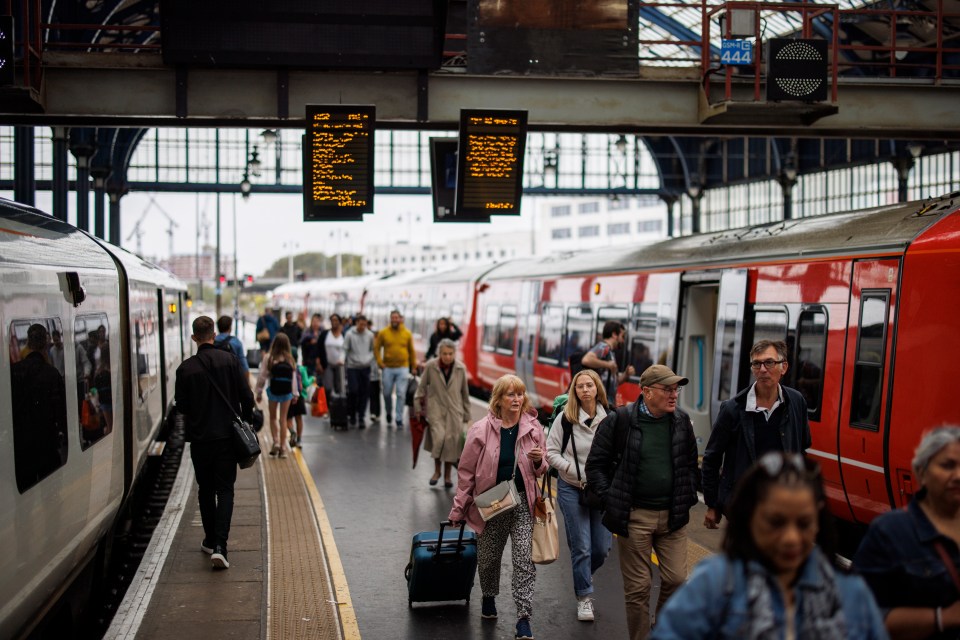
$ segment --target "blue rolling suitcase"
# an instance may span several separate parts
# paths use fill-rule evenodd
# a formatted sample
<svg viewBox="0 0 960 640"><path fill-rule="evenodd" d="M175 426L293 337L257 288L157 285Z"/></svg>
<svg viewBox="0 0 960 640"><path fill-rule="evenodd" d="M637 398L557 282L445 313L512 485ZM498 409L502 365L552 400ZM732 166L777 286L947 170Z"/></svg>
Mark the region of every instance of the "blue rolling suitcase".
<svg viewBox="0 0 960 640"><path fill-rule="evenodd" d="M440 523L440 531L421 532L413 536L410 560L405 570L405 576L408 582L408 603L411 608L414 602L431 602L463 600L468 604L475 577L477 562L476 534L471 531L465 531L462 524L457 532L449 520ZM445 527L452 527L445 532Z"/></svg>

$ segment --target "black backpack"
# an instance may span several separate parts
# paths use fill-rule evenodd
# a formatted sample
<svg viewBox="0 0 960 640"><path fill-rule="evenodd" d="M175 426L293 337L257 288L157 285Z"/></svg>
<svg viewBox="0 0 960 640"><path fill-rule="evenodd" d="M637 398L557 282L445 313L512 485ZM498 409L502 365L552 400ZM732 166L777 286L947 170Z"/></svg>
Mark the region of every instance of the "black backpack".
<svg viewBox="0 0 960 640"><path fill-rule="evenodd" d="M571 376L571 378L577 375L581 370L585 368L582 363L582 359L586 355L587 351L575 351L568 356L568 365Z"/></svg>
<svg viewBox="0 0 960 640"><path fill-rule="evenodd" d="M272 364L270 370L270 378L269 382L271 394L275 396L282 396L292 393L293 389L292 380L293 382L294 371L292 365L284 359Z"/></svg>

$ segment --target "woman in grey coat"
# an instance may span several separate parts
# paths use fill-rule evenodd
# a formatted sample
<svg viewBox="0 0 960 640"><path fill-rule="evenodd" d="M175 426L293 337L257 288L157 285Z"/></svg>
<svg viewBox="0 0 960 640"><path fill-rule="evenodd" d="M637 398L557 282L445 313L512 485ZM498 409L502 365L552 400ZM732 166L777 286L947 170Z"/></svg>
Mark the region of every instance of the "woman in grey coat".
<svg viewBox="0 0 960 640"><path fill-rule="evenodd" d="M456 343L449 339L442 339L438 346L438 356L426 363L414 400L414 410L422 414L424 403L428 425L424 439L424 450L429 451L434 460L436 470L428 483L432 486L439 482L442 461L444 465L443 474L445 488L452 488L451 469L458 460L461 452L461 437L470 421L470 404L465 366L456 359Z"/></svg>

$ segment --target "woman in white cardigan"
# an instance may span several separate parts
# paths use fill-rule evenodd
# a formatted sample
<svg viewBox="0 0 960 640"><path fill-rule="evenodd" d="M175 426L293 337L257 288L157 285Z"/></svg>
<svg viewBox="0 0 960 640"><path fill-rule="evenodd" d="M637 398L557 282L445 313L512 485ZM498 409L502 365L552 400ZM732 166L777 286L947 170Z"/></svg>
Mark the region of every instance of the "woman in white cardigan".
<svg viewBox="0 0 960 640"><path fill-rule="evenodd" d="M577 597L577 616L580 621L594 621L592 575L603 565L612 544L612 534L603 526L601 506L586 489L585 463L597 428L607 414L604 408L607 404L606 392L599 376L591 369L583 369L574 376L568 391L568 399L563 411L554 421L547 439L547 459L551 467L557 469L559 475L557 493L558 504L563 515L567 540L570 548L575 593Z"/></svg>

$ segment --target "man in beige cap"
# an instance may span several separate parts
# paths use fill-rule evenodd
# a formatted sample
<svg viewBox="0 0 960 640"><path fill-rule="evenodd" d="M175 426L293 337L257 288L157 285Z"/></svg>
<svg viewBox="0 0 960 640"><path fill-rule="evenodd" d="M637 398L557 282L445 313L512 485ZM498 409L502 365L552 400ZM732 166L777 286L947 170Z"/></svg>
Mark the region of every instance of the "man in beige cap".
<svg viewBox="0 0 960 640"><path fill-rule="evenodd" d="M619 556L624 585L626 613L631 640L646 639L651 631L649 605L652 578L651 551L656 551L661 581L657 610L685 580L687 571L687 547L686 528L690 510L698 501L697 446L690 417L676 406L681 387L690 381L663 365L654 365L647 368L640 377L641 397L636 401L611 413L599 426L586 465L587 484L604 499L605 512L602 523L618 536Z"/></svg>

